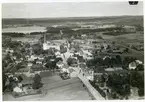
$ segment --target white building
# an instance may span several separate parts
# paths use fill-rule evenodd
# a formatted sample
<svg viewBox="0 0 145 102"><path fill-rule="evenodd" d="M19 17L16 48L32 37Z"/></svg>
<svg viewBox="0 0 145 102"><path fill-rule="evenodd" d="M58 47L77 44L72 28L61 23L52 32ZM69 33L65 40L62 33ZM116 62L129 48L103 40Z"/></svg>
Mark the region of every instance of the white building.
<svg viewBox="0 0 145 102"><path fill-rule="evenodd" d="M83 58L89 60L93 59L93 56L91 52L90 54L90 52L86 50L82 50L83 52Z"/></svg>
<svg viewBox="0 0 145 102"><path fill-rule="evenodd" d="M20 88L20 87L16 86L13 90L13 92L20 93L24 91Z"/></svg>
<svg viewBox="0 0 145 102"><path fill-rule="evenodd" d="M47 50L51 48L56 48L54 49L60 50L60 46L58 45L52 44L54 45L51 44L43 43L43 50Z"/></svg>
<svg viewBox="0 0 145 102"><path fill-rule="evenodd" d="M135 69L137 66L136 62L131 62L129 65L129 69Z"/></svg>
<svg viewBox="0 0 145 102"><path fill-rule="evenodd" d="M139 60L135 60L137 64L143 64L143 62Z"/></svg>

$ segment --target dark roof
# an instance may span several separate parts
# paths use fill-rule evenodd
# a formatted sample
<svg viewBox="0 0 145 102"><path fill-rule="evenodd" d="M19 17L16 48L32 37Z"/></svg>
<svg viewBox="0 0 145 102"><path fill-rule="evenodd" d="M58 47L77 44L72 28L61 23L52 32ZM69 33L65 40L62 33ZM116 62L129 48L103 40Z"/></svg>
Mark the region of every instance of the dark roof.
<svg viewBox="0 0 145 102"><path fill-rule="evenodd" d="M33 64L31 68L33 71L37 71L42 70L47 68L45 67L44 67L40 64Z"/></svg>
<svg viewBox="0 0 145 102"><path fill-rule="evenodd" d="M22 68L18 70L16 71L18 72L28 72L30 70L27 68Z"/></svg>

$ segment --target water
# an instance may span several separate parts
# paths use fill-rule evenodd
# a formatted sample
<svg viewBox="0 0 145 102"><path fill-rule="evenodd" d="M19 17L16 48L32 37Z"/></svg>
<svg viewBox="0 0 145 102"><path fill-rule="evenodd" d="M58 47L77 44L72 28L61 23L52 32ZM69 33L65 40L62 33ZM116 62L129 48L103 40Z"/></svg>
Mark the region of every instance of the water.
<svg viewBox="0 0 145 102"><path fill-rule="evenodd" d="M46 28L45 27L35 26L31 26L29 27L19 27L7 28L3 28L2 31L4 33L16 32L17 33L24 33L27 34L25 33L38 32L45 32L46 30Z"/></svg>

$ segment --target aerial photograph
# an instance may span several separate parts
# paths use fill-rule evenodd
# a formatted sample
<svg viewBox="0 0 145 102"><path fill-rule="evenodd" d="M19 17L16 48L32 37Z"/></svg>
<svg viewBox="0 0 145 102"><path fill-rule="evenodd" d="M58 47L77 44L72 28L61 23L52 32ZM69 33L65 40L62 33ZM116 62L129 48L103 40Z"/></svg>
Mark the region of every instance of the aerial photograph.
<svg viewBox="0 0 145 102"><path fill-rule="evenodd" d="M143 2L141 1L131 4L127 1L119 2L58 2L36 3L2 3L2 77L2 101L30 101L73 100L144 100L144 45Z"/></svg>

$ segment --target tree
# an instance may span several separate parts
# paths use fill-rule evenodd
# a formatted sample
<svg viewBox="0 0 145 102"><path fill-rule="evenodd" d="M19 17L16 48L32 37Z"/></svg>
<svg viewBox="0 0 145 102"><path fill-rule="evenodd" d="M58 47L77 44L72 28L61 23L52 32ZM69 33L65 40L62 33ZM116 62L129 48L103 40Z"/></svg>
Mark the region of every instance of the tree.
<svg viewBox="0 0 145 102"><path fill-rule="evenodd" d="M34 83L33 81L32 88L34 89L38 89L42 87L43 85L41 82L41 78L39 74L35 74L34 78L33 79Z"/></svg>
<svg viewBox="0 0 145 102"><path fill-rule="evenodd" d="M67 63L70 67L72 64L76 64L77 62L77 60L73 58L69 58L67 59Z"/></svg>
<svg viewBox="0 0 145 102"><path fill-rule="evenodd" d="M111 49L111 46L109 45L108 44L106 49Z"/></svg>
<svg viewBox="0 0 145 102"><path fill-rule="evenodd" d="M68 58L67 61L67 63L69 66L73 63L73 59L72 58Z"/></svg>
<svg viewBox="0 0 145 102"><path fill-rule="evenodd" d="M123 51L127 53L129 52L129 49L127 48Z"/></svg>
<svg viewBox="0 0 145 102"><path fill-rule="evenodd" d="M115 45L117 43L114 41L112 41L112 44Z"/></svg>
<svg viewBox="0 0 145 102"><path fill-rule="evenodd" d="M106 65L109 67L111 63L111 59L108 57L106 57L103 62L105 66Z"/></svg>
<svg viewBox="0 0 145 102"><path fill-rule="evenodd" d="M96 65L102 66L104 63L103 59L101 58L95 58L94 61L95 64L96 62Z"/></svg>
<svg viewBox="0 0 145 102"><path fill-rule="evenodd" d="M122 59L120 55L118 55L117 54L116 59L117 64L122 64Z"/></svg>
<svg viewBox="0 0 145 102"><path fill-rule="evenodd" d="M129 57L125 57L122 62L123 63L123 67L126 69L128 66L130 62L130 58Z"/></svg>
<svg viewBox="0 0 145 102"><path fill-rule="evenodd" d="M67 52L67 48L63 45L60 45L60 52L63 53Z"/></svg>
<svg viewBox="0 0 145 102"><path fill-rule="evenodd" d="M2 86L3 84L3 93L6 89L6 85L7 77L5 73L4 72L2 73L3 77L2 75L3 82Z"/></svg>
<svg viewBox="0 0 145 102"><path fill-rule="evenodd" d="M26 43L25 46L25 48L30 48L30 44L28 43Z"/></svg>
<svg viewBox="0 0 145 102"><path fill-rule="evenodd" d="M22 48L21 49L21 53L27 52L26 51L24 47Z"/></svg>
<svg viewBox="0 0 145 102"><path fill-rule="evenodd" d="M87 60L86 64L87 66L88 67L95 66L94 62L93 64L94 60Z"/></svg>
<svg viewBox="0 0 145 102"><path fill-rule="evenodd" d="M137 66L136 70L140 71L144 71L144 66L141 64L137 65Z"/></svg>
<svg viewBox="0 0 145 102"><path fill-rule="evenodd" d="M142 95L142 91L144 91L144 71L141 72L133 71L129 74L131 74L130 77L130 82L132 83L130 83L133 87L137 87L139 89L138 94L141 95Z"/></svg>
<svg viewBox="0 0 145 102"><path fill-rule="evenodd" d="M76 49L74 50L78 52L79 50L80 52L80 45L77 43L76 43L72 46Z"/></svg>
<svg viewBox="0 0 145 102"><path fill-rule="evenodd" d="M101 46L101 50L105 49L104 48L104 46Z"/></svg>
<svg viewBox="0 0 145 102"><path fill-rule="evenodd" d="M14 51L13 56L17 56L15 57L18 58L18 59L22 57L21 53L17 51Z"/></svg>
<svg viewBox="0 0 145 102"><path fill-rule="evenodd" d="M112 57L111 60L111 65L113 66L117 64L116 59L117 58Z"/></svg>
<svg viewBox="0 0 145 102"><path fill-rule="evenodd" d="M56 63L60 61L62 61L64 60L60 57L56 58L55 61Z"/></svg>
<svg viewBox="0 0 145 102"><path fill-rule="evenodd" d="M104 38L100 35L101 36L97 36L98 39L102 39Z"/></svg>
<svg viewBox="0 0 145 102"><path fill-rule="evenodd" d="M5 60L2 60L2 68L5 69L3 68L7 67L7 64Z"/></svg>
<svg viewBox="0 0 145 102"><path fill-rule="evenodd" d="M11 77L7 80L9 80L8 89L11 91L13 91L13 88L16 87L18 82L13 78L15 77Z"/></svg>
<svg viewBox="0 0 145 102"><path fill-rule="evenodd" d="M144 88L139 88L138 93L139 96L144 96Z"/></svg>
<svg viewBox="0 0 145 102"><path fill-rule="evenodd" d="M43 53L42 45L38 43L36 44L35 44L32 46L33 50L33 52L37 55L39 55Z"/></svg>
<svg viewBox="0 0 145 102"><path fill-rule="evenodd" d="M111 87L113 90L122 96L125 96L130 94L130 89L129 80L130 80L128 75L128 73L126 77L126 75L120 76L120 74L115 73L111 75L109 75L107 83L107 86Z"/></svg>
<svg viewBox="0 0 145 102"><path fill-rule="evenodd" d="M22 76L18 76L19 83L20 82L24 81L23 80Z"/></svg>

